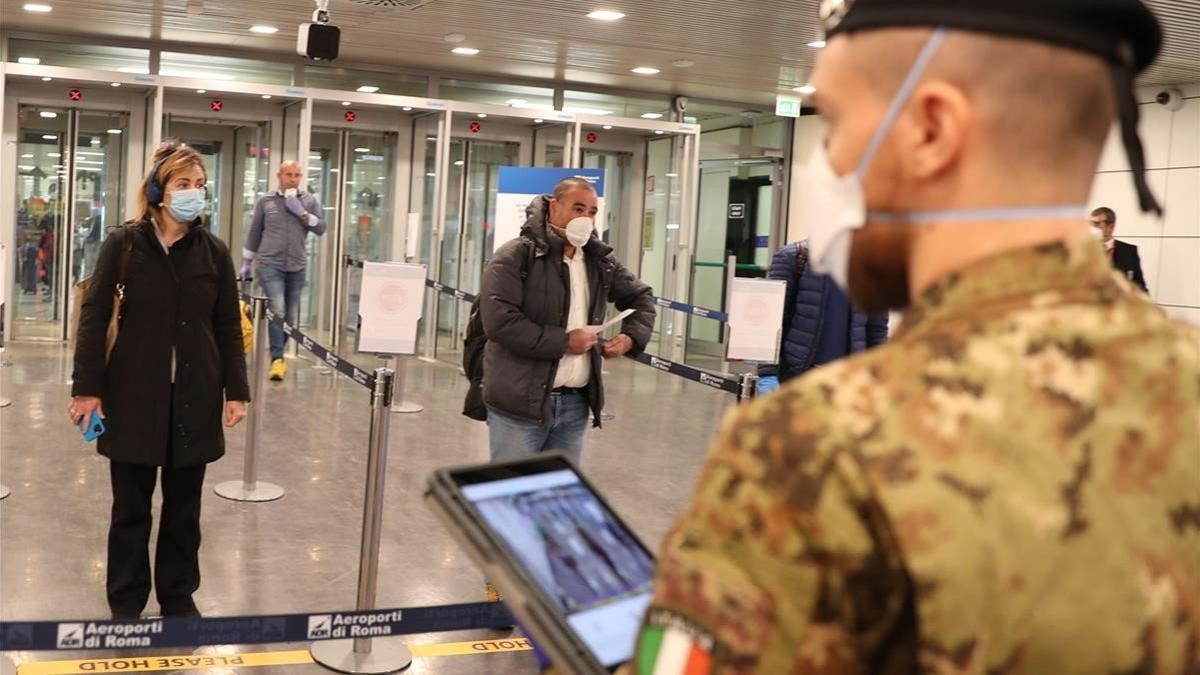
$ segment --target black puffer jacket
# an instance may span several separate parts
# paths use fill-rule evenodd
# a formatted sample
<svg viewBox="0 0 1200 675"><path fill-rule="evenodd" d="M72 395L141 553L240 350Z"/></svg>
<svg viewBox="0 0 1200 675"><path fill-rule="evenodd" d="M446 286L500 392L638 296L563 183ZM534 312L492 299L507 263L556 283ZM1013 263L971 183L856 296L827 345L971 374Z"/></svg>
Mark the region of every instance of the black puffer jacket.
<svg viewBox="0 0 1200 675"><path fill-rule="evenodd" d="M504 414L544 425L549 417L549 399L559 362L566 353L568 340L566 328L570 304L569 273L563 259L564 243L547 225L548 196L537 197L529 206L521 237L501 246L485 269L481 292L480 315L487 338L484 360L483 398L487 406ZM651 288L637 278L612 255L612 249L594 235L584 249L591 294L588 323L592 325L603 323L609 301L620 310L637 310L622 322L621 331L633 340L633 356L644 350L651 336L656 312ZM594 426L600 426L600 413L604 405L600 346L591 351L591 376L587 389Z"/></svg>
<svg viewBox="0 0 1200 675"><path fill-rule="evenodd" d="M83 305L74 360L73 396L100 396L106 417L106 432L98 440L98 452L115 461L161 467L166 460L169 437L172 444L174 466L192 466L214 461L224 454L222 419L225 400L249 401L235 274L226 245L202 227L194 227L171 247L169 256L163 249L152 223L147 221L109 235L99 253L93 283ZM105 332L112 309L113 291L127 231L134 239L126 275L124 317L109 363L105 363ZM171 379L173 349L175 374L174 386Z"/></svg>

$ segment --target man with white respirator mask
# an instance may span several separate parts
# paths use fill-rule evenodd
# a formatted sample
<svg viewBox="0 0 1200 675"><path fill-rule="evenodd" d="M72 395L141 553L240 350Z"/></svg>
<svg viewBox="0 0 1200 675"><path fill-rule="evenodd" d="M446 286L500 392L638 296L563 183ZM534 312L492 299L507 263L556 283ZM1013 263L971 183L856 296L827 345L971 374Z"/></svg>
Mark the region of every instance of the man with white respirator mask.
<svg viewBox="0 0 1200 675"><path fill-rule="evenodd" d="M298 324L301 295L306 282L307 238L310 233L321 237L327 229L321 205L315 195L302 189L304 175L299 162L290 160L282 163L278 171L278 190L261 196L255 207L243 251L243 264L239 277L245 281L251 278L253 265L257 262L260 283L267 296L269 309L294 326ZM284 348L287 337L279 325L272 323L268 329L271 358L270 379L281 382L286 375Z"/></svg>
<svg viewBox="0 0 1200 675"><path fill-rule="evenodd" d="M561 180L552 195L539 196L526 208L527 220L519 237L501 246L486 267L478 306L484 333L482 395L486 408L492 461L510 459L548 451L564 452L578 463L582 455L589 412L594 426L599 427L604 402L601 356L612 358L642 352L650 339L655 313L651 288L633 275L613 254L612 248L596 236L594 222L598 202L595 188L583 177ZM635 310L622 323L619 335L601 344L597 331L587 328L603 324L609 301L620 310Z"/></svg>

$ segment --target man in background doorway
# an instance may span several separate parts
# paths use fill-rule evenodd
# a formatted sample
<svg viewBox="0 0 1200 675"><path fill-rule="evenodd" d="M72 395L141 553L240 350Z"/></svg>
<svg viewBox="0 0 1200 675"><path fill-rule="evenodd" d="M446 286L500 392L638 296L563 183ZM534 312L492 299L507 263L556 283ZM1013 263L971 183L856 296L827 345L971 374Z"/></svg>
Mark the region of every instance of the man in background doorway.
<svg viewBox="0 0 1200 675"><path fill-rule="evenodd" d="M802 241L784 246L774 255L768 275L769 279L786 281L787 287L778 363L759 365L758 393L762 396L779 388L781 383L815 368L844 357L886 343L888 335L888 318L887 314L870 316L855 311L846 295L828 276L814 273L807 264L807 241Z"/></svg>
<svg viewBox="0 0 1200 675"><path fill-rule="evenodd" d="M1116 240L1114 236L1116 221L1115 211L1107 207L1100 207L1091 212L1091 221L1093 228L1099 231L1110 261L1115 269L1119 271L1132 283L1148 294L1148 288L1144 279L1137 246Z"/></svg>
<svg viewBox="0 0 1200 675"><path fill-rule="evenodd" d="M253 263L257 260L260 283L267 295L269 308L275 314L284 316L289 324L295 326L298 322L301 293L305 284L307 256L306 243L308 234L323 235L327 229L320 204L314 195L300 188L303 178L301 166L297 161L284 161L277 172L278 190L262 196L255 206L252 222L244 246L241 279L250 279ZM273 323L269 326L269 340L271 357L270 380L280 381L286 376L286 364L283 357L286 337L281 327Z"/></svg>

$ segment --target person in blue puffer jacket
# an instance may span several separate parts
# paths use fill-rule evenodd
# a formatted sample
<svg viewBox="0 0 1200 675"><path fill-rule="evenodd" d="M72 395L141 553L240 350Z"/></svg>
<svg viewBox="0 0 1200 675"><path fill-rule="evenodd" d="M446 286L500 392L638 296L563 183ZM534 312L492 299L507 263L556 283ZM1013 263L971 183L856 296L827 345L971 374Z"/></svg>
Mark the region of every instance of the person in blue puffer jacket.
<svg viewBox="0 0 1200 675"><path fill-rule="evenodd" d="M769 279L786 281L787 287L779 363L759 365L758 395L762 395L778 389L780 384L811 369L886 342L888 334L888 316L865 315L854 311L848 298L830 277L814 273L807 264L807 242L787 244L774 255L768 275Z"/></svg>

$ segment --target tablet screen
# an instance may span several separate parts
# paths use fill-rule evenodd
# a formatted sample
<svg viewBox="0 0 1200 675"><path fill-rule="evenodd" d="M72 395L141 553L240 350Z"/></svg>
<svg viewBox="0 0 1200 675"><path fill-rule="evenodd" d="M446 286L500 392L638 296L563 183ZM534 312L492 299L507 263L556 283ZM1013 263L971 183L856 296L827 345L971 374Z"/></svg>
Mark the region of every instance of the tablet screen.
<svg viewBox="0 0 1200 675"><path fill-rule="evenodd" d="M654 565L650 555L573 470L563 469L464 485L461 491L548 596L554 600L572 628L601 664L611 667L630 660L639 627L651 597L650 589Z"/></svg>

